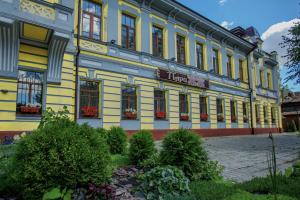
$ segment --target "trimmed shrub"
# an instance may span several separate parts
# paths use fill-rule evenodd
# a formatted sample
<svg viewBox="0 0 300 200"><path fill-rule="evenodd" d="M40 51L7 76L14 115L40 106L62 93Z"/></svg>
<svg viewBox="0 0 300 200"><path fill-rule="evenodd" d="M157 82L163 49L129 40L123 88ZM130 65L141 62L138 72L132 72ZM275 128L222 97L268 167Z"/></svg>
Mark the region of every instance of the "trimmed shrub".
<svg viewBox="0 0 300 200"><path fill-rule="evenodd" d="M142 162L152 157L156 151L155 147L154 140L151 133L150 132L145 130L141 130L133 135L130 139L129 154L129 158L132 163L135 164L139 165Z"/></svg>
<svg viewBox="0 0 300 200"><path fill-rule="evenodd" d="M189 181L182 171L175 167L172 167L168 166L166 167L157 167L145 173L141 178L142 183L141 184L141 189L147 199L151 200L164 199L164 197L169 196L179 197L179 196L187 193L190 191L189 186Z"/></svg>
<svg viewBox="0 0 300 200"><path fill-rule="evenodd" d="M74 188L78 185L90 183L101 184L109 179L111 175L110 158L108 147L103 138L92 128L85 124L81 126L66 118L60 118L57 115L54 119L48 120L38 129L31 134L18 141L16 145L16 150L13 163L15 167L14 173L16 178L15 182L20 184L23 198L28 199L40 199L43 193L49 188L60 186L62 188Z"/></svg>
<svg viewBox="0 0 300 200"><path fill-rule="evenodd" d="M219 178L220 173L222 169L216 162L209 161L207 153L202 146L202 142L201 138L197 135L187 130L183 129L176 131L169 134L165 137L162 143L162 150L160 156L162 164L175 166L182 170L185 174L185 175L191 179L197 179L210 180Z"/></svg>
<svg viewBox="0 0 300 200"><path fill-rule="evenodd" d="M127 143L127 135L125 131L120 127L111 127L107 132L107 144L109 145L110 151L113 154L124 154L126 153Z"/></svg>

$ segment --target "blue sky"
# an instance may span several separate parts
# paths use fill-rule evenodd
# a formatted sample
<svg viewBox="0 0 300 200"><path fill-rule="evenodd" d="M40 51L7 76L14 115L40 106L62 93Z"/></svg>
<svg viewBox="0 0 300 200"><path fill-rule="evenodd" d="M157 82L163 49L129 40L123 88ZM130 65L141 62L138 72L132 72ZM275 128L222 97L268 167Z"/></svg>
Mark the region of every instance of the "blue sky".
<svg viewBox="0 0 300 200"><path fill-rule="evenodd" d="M266 44L265 49L268 50L277 50L281 57L284 52L279 46L281 35L286 33L291 24L291 22L300 16L300 0L177 0L181 3L189 7L217 23L225 25L229 28L232 28L236 26L241 26L245 28L252 26L256 27L262 37L265 32L264 39ZM295 91L300 91L300 85L296 85L292 82L287 83L291 89ZM281 74L284 79L284 71L286 71L283 66ZM285 60L280 60L282 66Z"/></svg>

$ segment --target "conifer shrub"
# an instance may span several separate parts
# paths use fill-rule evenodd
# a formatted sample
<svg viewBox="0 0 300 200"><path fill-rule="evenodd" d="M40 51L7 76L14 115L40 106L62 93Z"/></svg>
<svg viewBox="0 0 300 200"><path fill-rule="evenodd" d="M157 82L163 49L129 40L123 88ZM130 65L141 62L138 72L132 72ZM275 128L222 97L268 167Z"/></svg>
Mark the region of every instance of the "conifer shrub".
<svg viewBox="0 0 300 200"><path fill-rule="evenodd" d="M42 195L48 188L57 187L73 189L77 186L90 183L101 184L107 181L111 177L110 157L109 150L104 138L99 135L94 129L87 125L79 125L68 118L66 118L64 112L53 116L48 120L44 120L42 125L31 134L19 140L16 145L15 154L13 160L14 172L14 182L19 184L21 188L21 194L24 199L41 199Z"/></svg>
<svg viewBox="0 0 300 200"><path fill-rule="evenodd" d="M182 129L177 131L172 132L165 137L162 143L162 150L160 154L161 163L165 165L169 165L177 167L183 171L187 177L193 180L198 179L209 180L216 179L220 178L220 174L223 168L219 166L217 162L209 161L207 153L202 145L202 140L199 136L188 130Z"/></svg>
<svg viewBox="0 0 300 200"><path fill-rule="evenodd" d="M156 152L154 141L154 140L151 133L150 132L145 130L141 130L133 135L130 139L129 156L130 161L134 164L140 165L143 161L147 160L152 157Z"/></svg>
<svg viewBox="0 0 300 200"><path fill-rule="evenodd" d="M107 143L108 143L111 154L124 154L126 153L127 143L127 135L125 131L120 127L111 127L107 132Z"/></svg>

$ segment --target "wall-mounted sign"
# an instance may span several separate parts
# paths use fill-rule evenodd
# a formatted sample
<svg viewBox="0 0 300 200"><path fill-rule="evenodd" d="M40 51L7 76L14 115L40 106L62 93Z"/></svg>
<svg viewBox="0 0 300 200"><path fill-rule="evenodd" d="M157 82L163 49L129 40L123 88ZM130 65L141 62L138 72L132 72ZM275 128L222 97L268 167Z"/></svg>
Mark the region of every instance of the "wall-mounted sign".
<svg viewBox="0 0 300 200"><path fill-rule="evenodd" d="M176 83L200 88L205 89L209 88L209 81L207 80L205 80L197 76L193 75L180 74L180 73L173 72L160 69L158 69L157 72L157 78L160 80Z"/></svg>

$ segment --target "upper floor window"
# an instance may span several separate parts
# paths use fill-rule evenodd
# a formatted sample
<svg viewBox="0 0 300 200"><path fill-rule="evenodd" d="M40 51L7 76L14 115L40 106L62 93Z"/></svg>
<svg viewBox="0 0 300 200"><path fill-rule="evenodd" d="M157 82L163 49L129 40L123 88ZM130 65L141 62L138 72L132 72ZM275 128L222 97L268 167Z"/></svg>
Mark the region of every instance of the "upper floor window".
<svg viewBox="0 0 300 200"><path fill-rule="evenodd" d="M158 119L166 119L166 103L165 92L161 90L155 90L154 93L154 102L155 118Z"/></svg>
<svg viewBox="0 0 300 200"><path fill-rule="evenodd" d="M204 70L204 48L203 44L197 43L196 46L196 52L197 56L196 54L197 60L197 67L202 70Z"/></svg>
<svg viewBox="0 0 300 200"><path fill-rule="evenodd" d="M216 101L217 111L217 121L219 122L223 122L224 120L224 112L223 99L219 99L219 97Z"/></svg>
<svg viewBox="0 0 300 200"><path fill-rule="evenodd" d="M207 97L205 97L201 96L200 99L200 120L203 121L208 121L208 112L207 99L208 101Z"/></svg>
<svg viewBox="0 0 300 200"><path fill-rule="evenodd" d="M18 76L18 80L17 101L16 110L17 114L23 114L29 116L37 116L41 115L42 111L43 88L43 73L30 71L24 71L20 70Z"/></svg>
<svg viewBox="0 0 300 200"><path fill-rule="evenodd" d="M153 26L152 31L152 43L153 55L159 57L163 58L163 29L156 26Z"/></svg>
<svg viewBox="0 0 300 200"><path fill-rule="evenodd" d="M185 52L185 38L183 36L179 35L177 35L177 62L183 64L185 64L186 61L185 60L186 57Z"/></svg>
<svg viewBox="0 0 300 200"><path fill-rule="evenodd" d="M264 87L264 71L262 70L260 70L260 86L263 87Z"/></svg>
<svg viewBox="0 0 300 200"><path fill-rule="evenodd" d="M244 73L243 60L239 60L239 77L241 81L244 81L245 80Z"/></svg>
<svg viewBox="0 0 300 200"><path fill-rule="evenodd" d="M125 48L135 50L136 48L136 33L135 26L135 18L130 16L126 14L122 14L122 47Z"/></svg>
<svg viewBox="0 0 300 200"><path fill-rule="evenodd" d="M226 63L227 65L227 74L229 78L233 78L232 65L232 56L231 55L227 55Z"/></svg>
<svg viewBox="0 0 300 200"><path fill-rule="evenodd" d="M231 117L231 121L233 122L237 122L237 118L236 107L236 102L233 100L231 100L230 103Z"/></svg>
<svg viewBox="0 0 300 200"><path fill-rule="evenodd" d="M80 82L80 117L85 118L97 118L99 115L99 82L94 81L82 80Z"/></svg>
<svg viewBox="0 0 300 200"><path fill-rule="evenodd" d="M122 117L123 119L134 120L137 118L137 92L136 87L132 86L123 86L122 89Z"/></svg>
<svg viewBox="0 0 300 200"><path fill-rule="evenodd" d="M88 37L92 39L100 40L101 38L101 23L102 10L101 5L87 0L84 0L83 3L82 20L82 24L83 28L82 31L82 35Z"/></svg>
<svg viewBox="0 0 300 200"><path fill-rule="evenodd" d="M243 105L243 119L244 123L247 123L249 121L248 116L248 106L246 105L249 105L245 102L244 101L242 107Z"/></svg>
<svg viewBox="0 0 300 200"><path fill-rule="evenodd" d="M268 88L271 89L272 89L272 79L270 71L269 73L268 71L267 76Z"/></svg>
<svg viewBox="0 0 300 200"><path fill-rule="evenodd" d="M214 49L213 50L212 54L213 53L212 57L213 65L213 69L215 73L220 74L219 64L219 60L218 53L219 53L218 50Z"/></svg>
<svg viewBox="0 0 300 200"><path fill-rule="evenodd" d="M179 103L180 119L182 121L188 121L189 119L189 106L188 95L186 94L180 94L179 97Z"/></svg>

